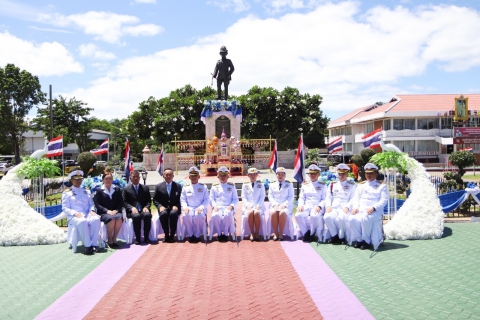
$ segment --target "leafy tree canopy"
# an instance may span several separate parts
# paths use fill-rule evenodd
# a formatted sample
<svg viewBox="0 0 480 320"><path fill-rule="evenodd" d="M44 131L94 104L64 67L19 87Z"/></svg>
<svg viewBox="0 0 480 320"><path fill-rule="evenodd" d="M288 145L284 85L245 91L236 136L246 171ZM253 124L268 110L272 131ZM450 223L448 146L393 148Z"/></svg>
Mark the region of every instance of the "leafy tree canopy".
<svg viewBox="0 0 480 320"><path fill-rule="evenodd" d="M4 137L6 141L12 145L16 163L20 163L20 147L23 141L23 135L28 129L28 125L24 119L33 107L45 101L45 95L41 90L41 86L37 77L24 70L21 70L13 64L7 64L4 69L0 67L0 134Z"/></svg>

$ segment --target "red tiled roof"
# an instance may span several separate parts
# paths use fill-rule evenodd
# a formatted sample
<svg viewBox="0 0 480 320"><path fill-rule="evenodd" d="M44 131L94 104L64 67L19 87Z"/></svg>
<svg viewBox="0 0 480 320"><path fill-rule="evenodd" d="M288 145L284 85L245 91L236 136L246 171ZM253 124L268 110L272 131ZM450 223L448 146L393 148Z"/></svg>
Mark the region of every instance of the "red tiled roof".
<svg viewBox="0 0 480 320"><path fill-rule="evenodd" d="M375 118L375 114L378 114L378 118L388 117L388 112L393 112L397 113L402 112L408 113L412 116L415 116L415 111L426 112L430 111L444 113L450 110L454 110L455 97L456 99L462 94L400 94L392 98L390 102L372 109L372 106L362 107L355 110L341 117L330 122L328 127L344 124L346 120L360 120L364 117ZM480 110L480 94L463 94L464 98L468 98L468 110Z"/></svg>

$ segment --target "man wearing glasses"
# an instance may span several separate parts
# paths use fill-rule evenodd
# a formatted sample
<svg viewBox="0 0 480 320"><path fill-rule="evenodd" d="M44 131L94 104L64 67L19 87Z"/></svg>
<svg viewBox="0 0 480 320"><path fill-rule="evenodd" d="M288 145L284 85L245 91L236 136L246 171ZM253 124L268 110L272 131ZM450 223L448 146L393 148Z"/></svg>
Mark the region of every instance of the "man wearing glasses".
<svg viewBox="0 0 480 320"><path fill-rule="evenodd" d="M323 214L327 189L325 183L318 180L321 170L317 165L313 164L308 168L310 180L303 183L300 192L297 209L295 217L300 231L303 235L303 241L305 242L314 241L315 231L321 237L323 230Z"/></svg>
<svg viewBox="0 0 480 320"><path fill-rule="evenodd" d="M356 187L355 182L351 181L347 181L348 173L350 169L348 165L341 163L337 167L338 182L331 182L327 190L327 194L325 203L326 209L324 216L325 226L324 234L325 240L329 234L330 236L329 243L338 243L347 244L347 235L349 231L349 228L347 228L348 214L350 210L351 202L355 193Z"/></svg>

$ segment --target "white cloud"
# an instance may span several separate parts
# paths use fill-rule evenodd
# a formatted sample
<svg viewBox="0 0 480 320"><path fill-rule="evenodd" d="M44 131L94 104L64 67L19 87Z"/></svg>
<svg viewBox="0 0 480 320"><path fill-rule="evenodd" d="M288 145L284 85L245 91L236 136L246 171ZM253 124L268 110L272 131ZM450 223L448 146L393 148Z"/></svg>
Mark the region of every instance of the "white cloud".
<svg viewBox="0 0 480 320"><path fill-rule="evenodd" d="M403 92L396 83L402 78L422 75L430 64L451 72L472 68L480 65L480 17L475 10L450 6L433 6L413 9L376 7L367 12L359 12L359 4L352 2L343 2L338 4L326 3L307 13L292 13L277 18L261 19L252 15L240 20L223 32L203 38L193 45L161 51L151 55L129 58L112 67L105 76L92 82L90 86L75 90L69 94L87 102L94 108L97 117L112 118L111 110L115 110L115 116L127 116L135 109L139 102L153 95L158 98L168 95L170 91L188 84L200 89L210 83L209 73L213 71L220 46L225 45L236 68L230 88L232 94L242 94L255 85L282 89L287 86L296 87L302 92L323 95L322 110L350 110L379 101L384 101L394 94Z"/></svg>
<svg viewBox="0 0 480 320"><path fill-rule="evenodd" d="M45 42L38 44L20 39L10 34L8 31L0 32L0 47L3 48L0 52L0 65L3 66L8 63L12 63L19 67L28 71L34 75L41 76L61 76L70 73L79 73L83 72L83 67L80 63L76 62L68 50L62 45L57 42Z"/></svg>
<svg viewBox="0 0 480 320"><path fill-rule="evenodd" d="M235 13L236 12L241 12L246 11L250 9L250 5L247 1L243 0L223 0L219 1L215 0L211 0L206 3L208 4L220 7L223 10L228 10L233 9Z"/></svg>
<svg viewBox="0 0 480 320"><path fill-rule="evenodd" d="M135 16L118 14L106 12L91 11L86 13L69 15L67 16L60 14L39 14L39 21L46 23L51 23L58 26L67 27L73 24L80 29L86 34L93 35L95 40L101 40L110 43L118 43L121 37L127 35L136 36L153 36L162 32L163 28L160 26L152 24L138 24L141 20Z"/></svg>
<svg viewBox="0 0 480 320"><path fill-rule="evenodd" d="M65 30L60 29L44 28L39 27L35 26L30 26L30 28L35 30L48 32L65 33L72 33L72 32Z"/></svg>
<svg viewBox="0 0 480 320"><path fill-rule="evenodd" d="M112 53L100 50L100 48L94 44L90 43L88 44L84 44L79 46L80 55L84 57L87 57L99 60L108 60L115 59L115 55Z"/></svg>

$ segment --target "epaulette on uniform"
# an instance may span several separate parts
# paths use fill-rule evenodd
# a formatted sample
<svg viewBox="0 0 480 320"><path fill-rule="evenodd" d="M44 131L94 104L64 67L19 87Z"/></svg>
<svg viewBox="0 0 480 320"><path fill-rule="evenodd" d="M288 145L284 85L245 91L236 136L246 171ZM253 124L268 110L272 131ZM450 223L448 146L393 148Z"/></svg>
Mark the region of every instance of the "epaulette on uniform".
<svg viewBox="0 0 480 320"><path fill-rule="evenodd" d="M68 188L64 189L64 192L68 192L72 190L71 189L70 187L66 187Z"/></svg>
<svg viewBox="0 0 480 320"><path fill-rule="evenodd" d="M263 182L259 179L255 181L258 183L262 183Z"/></svg>
<svg viewBox="0 0 480 320"><path fill-rule="evenodd" d="M274 183L278 181L276 180L274 180L269 183Z"/></svg>
<svg viewBox="0 0 480 320"><path fill-rule="evenodd" d="M251 181L246 181L242 184L249 184L250 182Z"/></svg>
<svg viewBox="0 0 480 320"><path fill-rule="evenodd" d="M186 182L184 186L190 186L191 185L190 182Z"/></svg>
<svg viewBox="0 0 480 320"><path fill-rule="evenodd" d="M288 180L284 180L285 182L290 183L292 183Z"/></svg>
<svg viewBox="0 0 480 320"><path fill-rule="evenodd" d="M219 182L215 182L217 183L213 183L213 186L215 186L219 185Z"/></svg>
<svg viewBox="0 0 480 320"><path fill-rule="evenodd" d="M230 185L234 185L234 183L232 182L226 182Z"/></svg>
<svg viewBox="0 0 480 320"><path fill-rule="evenodd" d="M319 183L325 185L327 183L323 181L318 181Z"/></svg>
<svg viewBox="0 0 480 320"><path fill-rule="evenodd" d="M365 180L360 182L359 183L359 184L363 184L367 181Z"/></svg>
<svg viewBox="0 0 480 320"><path fill-rule="evenodd" d="M309 184L311 182L309 181L304 181L303 184Z"/></svg>
<svg viewBox="0 0 480 320"><path fill-rule="evenodd" d="M337 182L338 181L332 181L331 184L333 184Z"/></svg>

